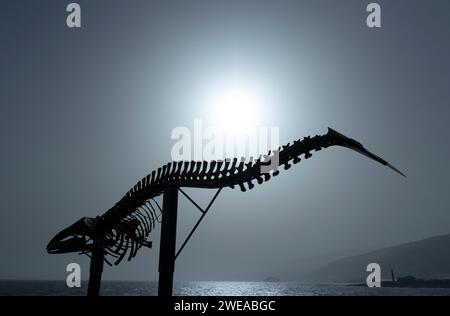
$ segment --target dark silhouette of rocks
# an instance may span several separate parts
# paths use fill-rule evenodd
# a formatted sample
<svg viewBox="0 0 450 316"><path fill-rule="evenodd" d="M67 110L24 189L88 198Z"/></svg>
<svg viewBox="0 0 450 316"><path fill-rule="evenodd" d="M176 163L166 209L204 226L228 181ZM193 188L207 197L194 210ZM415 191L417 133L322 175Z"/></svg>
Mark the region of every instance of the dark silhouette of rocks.
<svg viewBox="0 0 450 316"><path fill-rule="evenodd" d="M349 257L334 261L328 264L308 275L308 279L316 281L349 282L365 283L368 273L366 270L367 265L372 262L380 264L381 268L382 280L392 280L391 268L398 274L404 276L414 276L419 283L421 279L443 279L450 278L450 251L448 251L450 244L450 234L448 234L407 243L392 247L380 249L363 254ZM400 276L397 280L404 284L413 282L411 278L402 279Z"/></svg>

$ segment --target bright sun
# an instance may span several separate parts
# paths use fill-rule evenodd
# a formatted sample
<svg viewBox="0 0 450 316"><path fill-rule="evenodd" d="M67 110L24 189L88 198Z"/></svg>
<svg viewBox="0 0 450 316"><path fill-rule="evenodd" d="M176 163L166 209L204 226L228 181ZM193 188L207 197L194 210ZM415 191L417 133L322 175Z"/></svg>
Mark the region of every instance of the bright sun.
<svg viewBox="0 0 450 316"><path fill-rule="evenodd" d="M213 97L211 107L212 105L213 124L228 133L236 134L240 134L244 133L250 129L256 128L260 123L263 101L260 95L254 91L240 87L234 87L222 91Z"/></svg>

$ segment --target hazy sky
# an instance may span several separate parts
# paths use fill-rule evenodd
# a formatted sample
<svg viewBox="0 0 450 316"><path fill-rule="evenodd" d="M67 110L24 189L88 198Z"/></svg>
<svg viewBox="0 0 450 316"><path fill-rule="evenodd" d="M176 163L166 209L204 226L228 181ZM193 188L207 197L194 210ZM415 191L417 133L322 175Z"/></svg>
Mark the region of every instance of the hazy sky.
<svg viewBox="0 0 450 316"><path fill-rule="evenodd" d="M325 133L328 126L357 139L407 174L407 179L349 150L334 148L322 151L271 181L246 193L229 189L224 191L176 263L176 280L239 279L262 279L270 275L286 279L298 277L314 263L435 235L450 233L450 178L448 137L450 133L450 1L378 1L382 7L382 29L367 29L365 7L371 1L230 1L78 1L82 8L82 29L67 29L65 7L71 1L1 1L0 7L0 61L1 147L0 278L43 279L65 279L65 265L76 261L82 265L83 278L87 278L88 260L75 254L47 255L45 247L54 234L84 216L96 216L107 210L132 186L146 174L170 160L172 129L178 126L193 127L194 118L206 118L211 110L205 102L209 87L234 80L258 86L264 93L268 105L262 118L264 125L280 127L281 142L285 143L304 136ZM154 249L141 251L132 262L105 269L104 279L157 279L160 234L158 229L153 235ZM180 196L178 239L180 243L200 214ZM192 190L193 195L205 203L214 192Z"/></svg>

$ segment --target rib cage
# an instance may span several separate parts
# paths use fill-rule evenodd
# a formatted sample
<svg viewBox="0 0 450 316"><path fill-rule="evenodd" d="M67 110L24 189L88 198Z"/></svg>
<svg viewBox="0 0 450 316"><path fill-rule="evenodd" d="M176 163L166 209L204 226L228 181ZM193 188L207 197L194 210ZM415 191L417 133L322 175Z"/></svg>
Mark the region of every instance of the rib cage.
<svg viewBox="0 0 450 316"><path fill-rule="evenodd" d="M102 242L105 250L105 255L110 256L116 259L115 264L119 264L124 259L128 252L128 260L130 260L136 256L138 250L143 246L151 247L151 242L146 240L159 221L159 217L157 209L152 205L152 201L150 200L120 220L104 233ZM155 200L153 203L157 203Z"/></svg>

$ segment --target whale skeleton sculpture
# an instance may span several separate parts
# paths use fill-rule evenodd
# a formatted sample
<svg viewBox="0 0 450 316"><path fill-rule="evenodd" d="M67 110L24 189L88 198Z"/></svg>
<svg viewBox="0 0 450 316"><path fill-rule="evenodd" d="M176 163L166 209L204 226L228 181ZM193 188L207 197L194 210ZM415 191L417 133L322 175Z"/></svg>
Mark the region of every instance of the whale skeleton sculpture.
<svg viewBox="0 0 450 316"><path fill-rule="evenodd" d="M161 208L155 198L165 193L168 188L175 188L180 190L184 187L214 189L219 189L206 210L203 210L181 190L184 195L202 211L204 216L222 188L239 186L242 192L255 187L253 180L260 184L279 174L279 170L273 170L269 173L262 173L261 168L270 164L275 153L278 157L278 165L284 165L285 171L291 167L291 163L296 164L301 161L300 155L307 159L312 156L311 152L334 146L341 146L351 149L392 169L403 176L405 175L386 161L365 149L362 144L330 128L327 134L304 138L281 147L276 151L260 157L255 161L247 161L235 159L222 161L201 162L197 161L183 162L171 162L153 172L145 177L132 188L111 208L102 215L95 218L85 217L58 233L49 243L47 247L48 254L77 252L91 257L91 278L93 271L92 260L96 259L97 264L101 262L100 268L97 267L97 274L101 273L104 261L111 265L108 259L113 258L117 266L128 254L128 260L134 258L141 247L151 247L152 243L147 239L155 225L160 222L160 215L164 217L165 209ZM98 294L98 290L92 290Z"/></svg>

